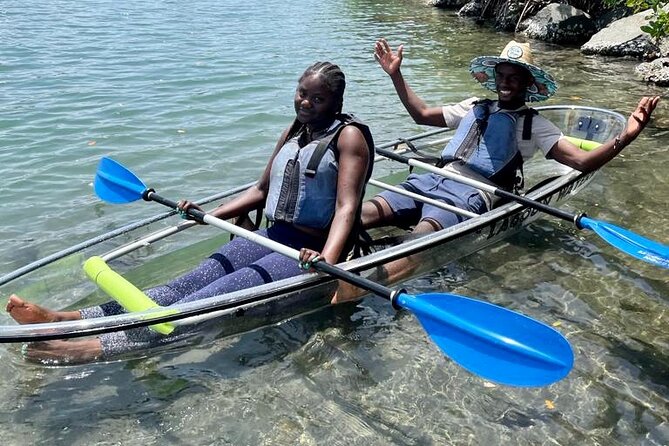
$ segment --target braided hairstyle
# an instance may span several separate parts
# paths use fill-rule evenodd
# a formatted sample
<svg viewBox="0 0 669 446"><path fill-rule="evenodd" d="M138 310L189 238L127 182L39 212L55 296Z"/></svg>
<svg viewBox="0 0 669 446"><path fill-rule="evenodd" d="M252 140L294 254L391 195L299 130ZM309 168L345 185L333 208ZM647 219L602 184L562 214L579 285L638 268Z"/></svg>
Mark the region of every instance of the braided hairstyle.
<svg viewBox="0 0 669 446"><path fill-rule="evenodd" d="M343 99L346 83L344 74L338 65L328 62L316 62L307 68L297 82L301 81L305 78L314 75L322 77L327 87L335 96L339 104L339 106L336 111L338 115L342 112L343 104Z"/></svg>

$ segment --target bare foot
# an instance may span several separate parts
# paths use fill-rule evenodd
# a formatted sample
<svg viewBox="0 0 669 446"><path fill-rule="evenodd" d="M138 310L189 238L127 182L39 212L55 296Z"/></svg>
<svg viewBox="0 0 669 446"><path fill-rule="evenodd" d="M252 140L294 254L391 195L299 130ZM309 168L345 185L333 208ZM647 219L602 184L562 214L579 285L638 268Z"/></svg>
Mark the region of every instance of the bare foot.
<svg viewBox="0 0 669 446"><path fill-rule="evenodd" d="M339 286L332 299L331 300L331 304L338 304L358 300L369 292L348 283L340 280L339 282Z"/></svg>
<svg viewBox="0 0 669 446"><path fill-rule="evenodd" d="M18 296L13 294L9 298L6 308L7 313L20 324L28 324L54 322L66 320L75 320L81 318L79 311L53 311L25 301Z"/></svg>
<svg viewBox="0 0 669 446"><path fill-rule="evenodd" d="M73 341L61 340L56 340L30 343L26 345L23 352L25 357L29 361L55 365L74 364L90 362L100 358L102 352L101 341L97 338Z"/></svg>

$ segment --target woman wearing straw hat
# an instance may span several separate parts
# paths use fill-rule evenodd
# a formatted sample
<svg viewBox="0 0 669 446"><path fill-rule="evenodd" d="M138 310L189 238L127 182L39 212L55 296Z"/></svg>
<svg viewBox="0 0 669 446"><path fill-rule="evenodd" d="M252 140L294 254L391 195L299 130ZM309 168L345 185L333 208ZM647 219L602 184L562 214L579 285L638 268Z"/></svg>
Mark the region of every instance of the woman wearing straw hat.
<svg viewBox="0 0 669 446"><path fill-rule="evenodd" d="M612 159L638 136L648 122L660 97L643 97L629 118L625 130L618 136L590 152L583 151L568 141L556 126L533 110L527 107L526 103L546 100L556 92L557 84L551 75L533 64L530 44L510 41L499 56L482 56L472 60L469 69L474 79L487 89L497 93L497 101L471 98L454 105L441 107L429 107L407 84L400 70L403 57L402 44L394 53L385 39L379 39L375 46L375 58L389 76L402 103L416 123L457 129L455 135L441 153L441 163L463 175L509 190L522 188L522 163L540 149L544 156L581 171L596 170ZM362 218L364 228L392 225L403 227L414 226L413 233L417 234L437 231L462 221L465 217L386 190L363 204ZM478 214L488 211L492 205L492 197L474 188L432 173L412 174L399 186L412 192L427 196ZM385 273L390 280L399 279L411 271L412 259L402 259L387 265ZM345 301L359 294L345 287L338 292L335 301Z"/></svg>

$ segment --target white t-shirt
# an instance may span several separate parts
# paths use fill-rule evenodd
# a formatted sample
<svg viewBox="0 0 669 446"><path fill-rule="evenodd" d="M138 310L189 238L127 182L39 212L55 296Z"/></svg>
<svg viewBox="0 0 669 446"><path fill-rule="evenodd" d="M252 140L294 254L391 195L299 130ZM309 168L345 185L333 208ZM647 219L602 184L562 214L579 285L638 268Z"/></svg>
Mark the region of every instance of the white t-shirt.
<svg viewBox="0 0 669 446"><path fill-rule="evenodd" d="M523 140L522 136L524 119L517 119L516 136L519 150L525 162L532 157L537 150L541 150L545 157L560 138L564 136L560 129L547 119L540 115L534 115L532 122L531 140ZM453 105L443 106L442 111L447 127L456 129L465 115L472 109L474 104L479 98L474 97L465 100ZM501 112L506 112L507 110L500 110L496 101L495 101L490 113ZM525 105L515 110L508 110L509 111L518 111L528 108Z"/></svg>

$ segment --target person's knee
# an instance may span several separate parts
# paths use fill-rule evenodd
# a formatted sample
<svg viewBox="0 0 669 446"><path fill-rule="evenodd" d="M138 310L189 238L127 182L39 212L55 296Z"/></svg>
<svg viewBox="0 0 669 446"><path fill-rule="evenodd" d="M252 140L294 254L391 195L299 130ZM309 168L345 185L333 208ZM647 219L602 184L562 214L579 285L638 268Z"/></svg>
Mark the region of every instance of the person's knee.
<svg viewBox="0 0 669 446"><path fill-rule="evenodd" d="M362 204L361 215L361 220L363 228L367 228L371 226L374 221L378 218L377 213L377 208L373 205L371 201L366 201Z"/></svg>
<svg viewBox="0 0 669 446"><path fill-rule="evenodd" d="M379 197L376 197L363 203L361 214L362 225L365 229L383 225L392 221L393 215L392 210L385 200Z"/></svg>
<svg viewBox="0 0 669 446"><path fill-rule="evenodd" d="M424 218L415 226L412 232L416 234L420 234L427 233L436 232L443 229L440 223L435 220L431 218Z"/></svg>

